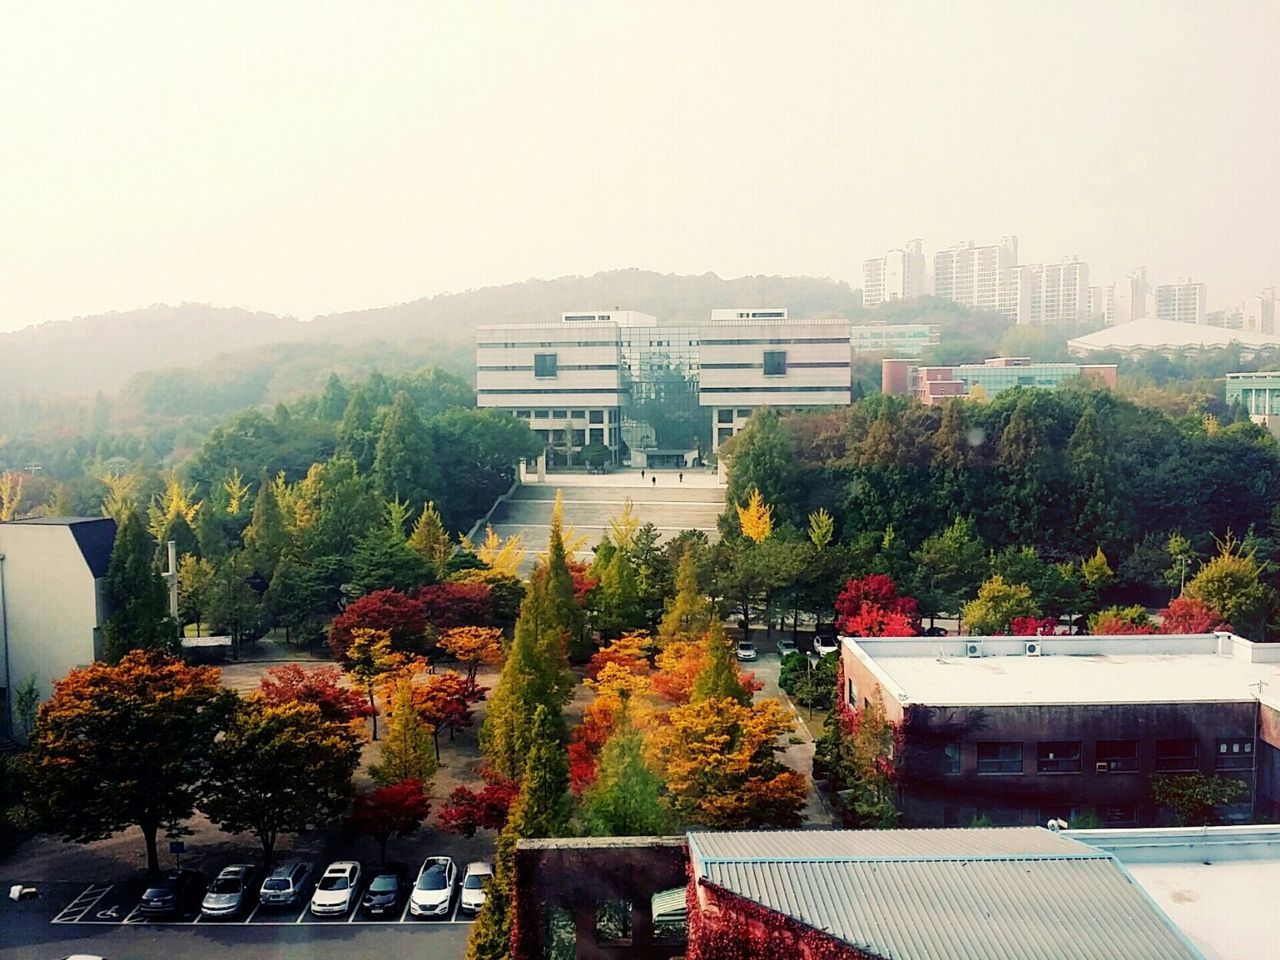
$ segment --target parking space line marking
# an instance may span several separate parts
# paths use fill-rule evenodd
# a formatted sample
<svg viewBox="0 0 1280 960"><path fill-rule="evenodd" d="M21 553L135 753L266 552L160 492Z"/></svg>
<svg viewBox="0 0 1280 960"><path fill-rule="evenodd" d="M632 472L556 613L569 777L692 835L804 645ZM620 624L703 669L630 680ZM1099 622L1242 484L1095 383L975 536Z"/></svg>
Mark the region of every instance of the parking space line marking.
<svg viewBox="0 0 1280 960"><path fill-rule="evenodd" d="M60 923L77 922L85 917L93 908L114 887L114 883L102 888L91 884L69 904L60 911L51 922ZM82 900L93 895L96 890L97 894L88 903L81 904ZM75 917L67 916L71 911L80 910Z"/></svg>
<svg viewBox="0 0 1280 960"><path fill-rule="evenodd" d="M457 894L457 899L449 922L455 922L460 908L461 896L461 884L459 884L456 892Z"/></svg>
<svg viewBox="0 0 1280 960"><path fill-rule="evenodd" d="M126 917L120 922L124 924L135 923L147 923L147 917L141 917L134 921L134 916L138 911L140 905L134 907Z"/></svg>
<svg viewBox="0 0 1280 960"><path fill-rule="evenodd" d="M301 924L309 909L309 902L303 906L302 910L299 915L294 924Z"/></svg>
<svg viewBox="0 0 1280 960"><path fill-rule="evenodd" d="M190 923L194 925L199 923L203 914L199 913L198 911L195 917Z"/></svg>
<svg viewBox="0 0 1280 960"><path fill-rule="evenodd" d="M411 892L409 897L406 898L406 902L399 920L398 923L405 923L408 914L412 892Z"/></svg>
<svg viewBox="0 0 1280 960"><path fill-rule="evenodd" d="M257 903L253 909L243 922L246 924L250 923L261 907L261 902Z"/></svg>
<svg viewBox="0 0 1280 960"><path fill-rule="evenodd" d="M360 902L358 896L353 901L353 905L351 913L348 917L345 922L350 923L354 920L358 911ZM359 891L357 887L356 894L358 895Z"/></svg>

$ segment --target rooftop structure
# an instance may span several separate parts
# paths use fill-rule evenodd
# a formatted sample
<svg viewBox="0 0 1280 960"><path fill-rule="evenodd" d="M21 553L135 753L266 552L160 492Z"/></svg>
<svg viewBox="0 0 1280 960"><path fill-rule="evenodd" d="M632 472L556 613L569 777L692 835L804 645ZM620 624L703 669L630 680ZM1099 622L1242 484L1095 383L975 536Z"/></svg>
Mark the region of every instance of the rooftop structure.
<svg viewBox="0 0 1280 960"><path fill-rule="evenodd" d="M1170 813L1154 804L1150 780L1155 775L1198 773L1236 778L1243 784L1239 798L1217 811L1228 822L1280 815L1280 715L1259 692L1280 691L1280 645L1256 644L1228 633L1173 636L890 638L844 638L842 654L845 682L841 701L856 709L878 699L889 721L901 726L904 747L894 760L904 821L909 826L961 826L977 820L1002 825L1042 824L1051 818L1113 826L1157 826L1171 822Z"/></svg>
<svg viewBox="0 0 1280 960"><path fill-rule="evenodd" d="M1280 346L1280 336L1256 332L1248 329L1234 330L1201 324L1184 323L1150 318L1146 318L1110 327L1068 341L1068 348L1072 354L1081 355L1101 351L1114 351L1124 354L1145 351L1176 353L1187 349L1221 347L1238 344L1245 350Z"/></svg>
<svg viewBox="0 0 1280 960"><path fill-rule="evenodd" d="M709 922L724 926L734 918L737 897L799 923L855 950L849 956L920 960L943 957L959 960L1130 958L1196 958L1202 955L1153 903L1114 857L1082 843L1040 828L1011 829L690 833L689 846L695 896L704 910L711 905L722 914Z"/></svg>

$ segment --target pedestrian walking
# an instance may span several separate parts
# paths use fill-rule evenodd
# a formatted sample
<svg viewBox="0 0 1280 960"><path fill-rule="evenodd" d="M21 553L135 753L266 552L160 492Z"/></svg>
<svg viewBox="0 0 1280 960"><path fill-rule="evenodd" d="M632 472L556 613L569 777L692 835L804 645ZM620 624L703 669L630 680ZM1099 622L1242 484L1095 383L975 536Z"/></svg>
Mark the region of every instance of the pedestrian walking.
<svg viewBox="0 0 1280 960"><path fill-rule="evenodd" d="M683 480L683 472L680 472L678 476L680 484Z"/></svg>
<svg viewBox="0 0 1280 960"><path fill-rule="evenodd" d="M656 485L656 475L652 477L651 478L651 482L655 487Z"/></svg>
<svg viewBox="0 0 1280 960"><path fill-rule="evenodd" d="M646 471L643 467L641 473L642 479L645 478Z"/></svg>

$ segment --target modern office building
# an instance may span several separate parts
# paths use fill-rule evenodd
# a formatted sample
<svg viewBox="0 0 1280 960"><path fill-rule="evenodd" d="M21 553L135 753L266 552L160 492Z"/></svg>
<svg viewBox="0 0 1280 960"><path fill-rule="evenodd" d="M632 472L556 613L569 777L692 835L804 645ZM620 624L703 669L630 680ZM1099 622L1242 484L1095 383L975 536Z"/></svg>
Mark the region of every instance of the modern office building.
<svg viewBox="0 0 1280 960"><path fill-rule="evenodd" d="M923 251L923 240L913 239L902 248L890 250L884 256L865 261L863 269L863 307L872 308L885 302L921 296L929 292L926 257Z"/></svg>
<svg viewBox="0 0 1280 960"><path fill-rule="evenodd" d="M1117 368L1114 364L1086 365L1071 363L1037 363L1026 357L1002 357L990 359L981 364L966 364L951 366L921 366L917 360L892 358L882 361L882 391L889 395L913 395L924 405L934 405L945 399L979 396L989 398L1014 387L1035 387L1054 388L1075 378L1083 378L1100 387L1115 389Z"/></svg>
<svg viewBox="0 0 1280 960"><path fill-rule="evenodd" d="M1262 371L1258 372L1230 373L1226 375L1225 399L1228 405L1239 403L1243 405L1253 422L1265 427L1275 435L1280 436L1280 371Z"/></svg>
<svg viewBox="0 0 1280 960"><path fill-rule="evenodd" d="M1051 819L1115 826L1146 826L1170 822L1169 812L1155 808L1151 790L1152 776L1198 773L1240 779L1244 793L1218 813L1229 822L1275 813L1280 732L1258 695L1280 689L1280 645L1254 643L1228 633L1177 636L842 638L843 705L858 710L877 698L890 722L899 727L902 745L893 758L905 826L966 826L977 820L995 825L1040 825Z"/></svg>
<svg viewBox="0 0 1280 960"><path fill-rule="evenodd" d="M1104 322L1109 326L1120 325L1154 315L1154 306L1151 287L1147 279L1145 267L1140 267L1129 275L1111 282L1106 287L1104 297Z"/></svg>
<svg viewBox="0 0 1280 960"><path fill-rule="evenodd" d="M872 321L851 326L851 341L854 354L869 353L886 353L898 356L917 356L926 347L940 345L940 324L892 324L882 321Z"/></svg>
<svg viewBox="0 0 1280 960"><path fill-rule="evenodd" d="M979 247L969 240L934 254L934 291L936 296L955 302L972 309L995 312L1009 309L1009 297L1005 292L1009 282L1009 273L1018 263L1018 242L1016 236L1007 236L998 244Z"/></svg>
<svg viewBox="0 0 1280 960"><path fill-rule="evenodd" d="M689 466L740 430L756 407L803 407L841 405L851 402L851 348L849 320L792 320L782 307L714 309L707 323L665 322L635 311L582 311L563 313L560 323L481 326L477 336L477 405L505 410L526 421L547 444L548 459L554 464L570 462L585 447L597 444L607 447L614 462L628 461L637 466Z"/></svg>
<svg viewBox="0 0 1280 960"><path fill-rule="evenodd" d="M115 536L115 522L106 518L43 518L0 523L0 685L0 740L13 733L12 691L32 677L42 700L51 694L53 683L74 668L91 663L102 655L102 628L108 614L105 580Z"/></svg>
<svg viewBox="0 0 1280 960"><path fill-rule="evenodd" d="M1189 324L1204 324L1206 319L1207 289L1204 283L1194 282L1188 277L1182 277L1175 283L1158 285L1155 290L1156 312L1156 319Z"/></svg>

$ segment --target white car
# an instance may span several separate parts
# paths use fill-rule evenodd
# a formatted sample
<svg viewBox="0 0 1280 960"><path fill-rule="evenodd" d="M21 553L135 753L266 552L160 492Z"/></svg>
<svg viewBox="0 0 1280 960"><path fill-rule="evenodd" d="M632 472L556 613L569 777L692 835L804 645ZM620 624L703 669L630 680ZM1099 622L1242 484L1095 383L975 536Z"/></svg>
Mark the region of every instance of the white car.
<svg viewBox="0 0 1280 960"><path fill-rule="evenodd" d="M356 897L360 884L361 868L359 863L352 861L339 861L329 865L320 879L312 896L309 909L312 914L320 916L346 914L356 901Z"/></svg>
<svg viewBox="0 0 1280 960"><path fill-rule="evenodd" d="M423 864L416 879L410 896L409 909L411 915L425 917L447 915L451 904L453 887L456 880L456 868L451 858L442 856L428 858Z"/></svg>
<svg viewBox="0 0 1280 960"><path fill-rule="evenodd" d="M735 654L738 661L755 661L758 657L758 652L753 642L748 640L737 641Z"/></svg>
<svg viewBox="0 0 1280 960"><path fill-rule="evenodd" d="M487 885L491 880L493 873L492 863L476 861L468 864L465 870L460 897L460 912L474 915L478 913L485 902Z"/></svg>
<svg viewBox="0 0 1280 960"><path fill-rule="evenodd" d="M839 642L836 637L817 635L814 640L814 650L820 657L835 652L839 649Z"/></svg>
<svg viewBox="0 0 1280 960"><path fill-rule="evenodd" d="M777 641L776 648L780 657L799 651L796 643L792 638L781 638Z"/></svg>

